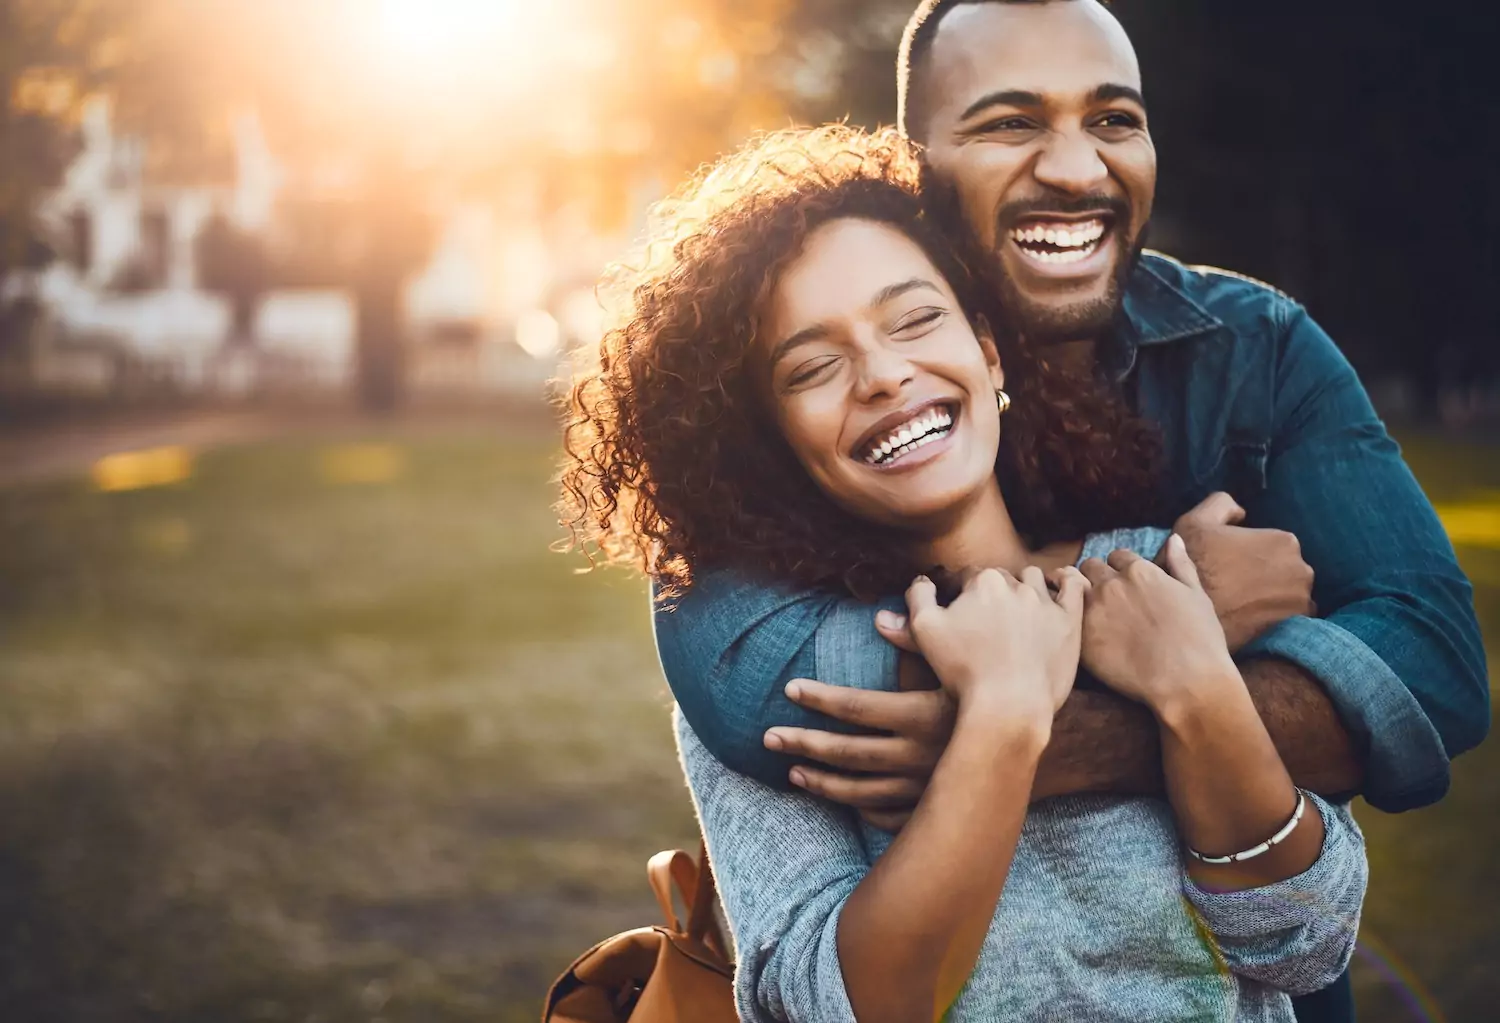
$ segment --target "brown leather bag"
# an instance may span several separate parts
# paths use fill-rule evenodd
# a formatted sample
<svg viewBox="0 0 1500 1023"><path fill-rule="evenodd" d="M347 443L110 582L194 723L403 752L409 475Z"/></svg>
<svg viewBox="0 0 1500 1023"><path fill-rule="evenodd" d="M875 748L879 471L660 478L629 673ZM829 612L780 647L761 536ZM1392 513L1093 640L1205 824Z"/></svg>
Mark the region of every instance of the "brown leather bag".
<svg viewBox="0 0 1500 1023"><path fill-rule="evenodd" d="M705 846L700 843L698 862L680 849L658 853L648 861L647 874L668 925L635 929L608 938L580 956L551 987L541 1016L545 1023L737 1023L732 990L733 970L722 933L713 914L716 892ZM678 919L673 902L674 883L689 910L686 926Z"/></svg>

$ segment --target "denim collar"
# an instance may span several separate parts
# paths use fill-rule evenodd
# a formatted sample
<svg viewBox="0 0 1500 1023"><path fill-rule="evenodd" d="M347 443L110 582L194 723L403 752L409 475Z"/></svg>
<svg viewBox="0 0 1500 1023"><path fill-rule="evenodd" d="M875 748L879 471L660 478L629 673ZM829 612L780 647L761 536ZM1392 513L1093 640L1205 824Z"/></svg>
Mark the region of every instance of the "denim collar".
<svg viewBox="0 0 1500 1023"><path fill-rule="evenodd" d="M1126 286L1120 314L1104 348L1099 353L1100 367L1115 380L1123 380L1134 368L1139 347L1176 341L1208 333L1224 326L1223 322L1160 273L1152 264L1162 257L1148 249L1137 263Z"/></svg>

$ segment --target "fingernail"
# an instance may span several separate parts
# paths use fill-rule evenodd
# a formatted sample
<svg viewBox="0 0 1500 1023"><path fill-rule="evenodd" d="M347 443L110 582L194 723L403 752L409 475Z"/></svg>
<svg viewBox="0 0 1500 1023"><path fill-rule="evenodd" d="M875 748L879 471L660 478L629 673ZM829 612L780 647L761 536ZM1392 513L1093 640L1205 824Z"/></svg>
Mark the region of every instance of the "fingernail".
<svg viewBox="0 0 1500 1023"><path fill-rule="evenodd" d="M798 680L791 680L785 687L785 693L788 698L795 701L799 699L802 693L802 688Z"/></svg>
<svg viewBox="0 0 1500 1023"><path fill-rule="evenodd" d="M1169 538L1169 543L1173 545L1175 549L1181 551L1185 549L1183 540L1181 536L1174 532Z"/></svg>
<svg viewBox="0 0 1500 1023"><path fill-rule="evenodd" d="M782 735L776 730L772 729L765 733L763 740L766 747L773 750L779 750L783 748L784 741Z"/></svg>
<svg viewBox="0 0 1500 1023"><path fill-rule="evenodd" d="M805 787L806 779L803 771L799 768L793 768L790 772L789 776L792 783L799 787Z"/></svg>
<svg viewBox="0 0 1500 1023"><path fill-rule="evenodd" d="M931 580L925 574L916 576L913 582L914 584L921 583L926 583L930 584Z"/></svg>
<svg viewBox="0 0 1500 1023"><path fill-rule="evenodd" d="M884 628L892 630L898 630L904 628L906 623L906 617L898 613L887 610L882 610L877 613L877 623Z"/></svg>

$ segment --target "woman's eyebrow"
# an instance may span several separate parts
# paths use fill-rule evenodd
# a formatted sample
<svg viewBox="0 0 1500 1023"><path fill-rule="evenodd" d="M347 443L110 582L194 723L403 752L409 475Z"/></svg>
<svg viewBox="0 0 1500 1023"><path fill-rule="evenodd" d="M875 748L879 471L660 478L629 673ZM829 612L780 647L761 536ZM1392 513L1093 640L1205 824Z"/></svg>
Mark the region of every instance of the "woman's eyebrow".
<svg viewBox="0 0 1500 1023"><path fill-rule="evenodd" d="M804 344L824 338L831 332L826 324L819 323L800 330L779 342L772 350L769 360L769 365L774 366L787 354L792 350Z"/></svg>
<svg viewBox="0 0 1500 1023"><path fill-rule="evenodd" d="M933 282L920 278L912 278L905 281L886 286L876 293L870 304L871 308L878 307L909 291L925 288L941 294L940 289Z"/></svg>

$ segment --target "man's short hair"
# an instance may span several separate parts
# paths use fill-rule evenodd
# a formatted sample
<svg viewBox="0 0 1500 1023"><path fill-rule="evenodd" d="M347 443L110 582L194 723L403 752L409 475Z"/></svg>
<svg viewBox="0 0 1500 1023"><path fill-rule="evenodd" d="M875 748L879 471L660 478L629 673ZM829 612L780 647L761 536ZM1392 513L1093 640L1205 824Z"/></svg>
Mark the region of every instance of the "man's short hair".
<svg viewBox="0 0 1500 1023"><path fill-rule="evenodd" d="M897 120L898 128L902 134L918 142L925 141L925 125L914 132L911 118L914 110L921 116L927 75L926 65L934 38L943 17L957 6L985 3L1033 4L1057 2L1062 0L922 0L911 16L904 30L898 53L897 66L898 105Z"/></svg>

